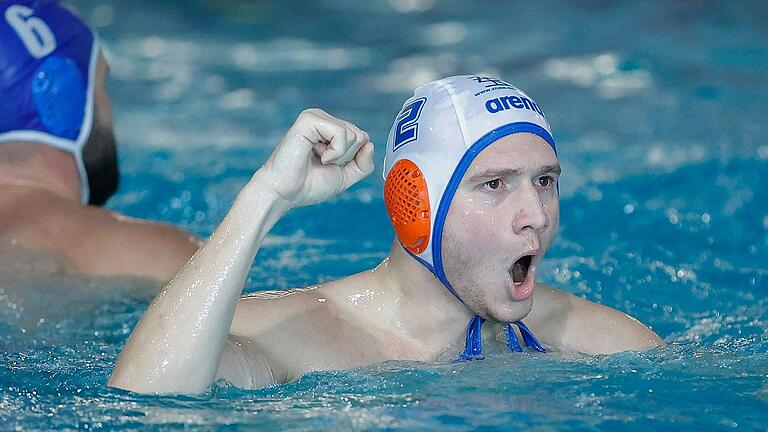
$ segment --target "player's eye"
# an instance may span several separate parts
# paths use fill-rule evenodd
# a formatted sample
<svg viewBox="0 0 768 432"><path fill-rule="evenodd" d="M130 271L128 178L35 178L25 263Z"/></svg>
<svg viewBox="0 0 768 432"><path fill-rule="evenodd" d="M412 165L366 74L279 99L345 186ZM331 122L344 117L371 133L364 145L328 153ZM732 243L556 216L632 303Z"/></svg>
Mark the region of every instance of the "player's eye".
<svg viewBox="0 0 768 432"><path fill-rule="evenodd" d="M492 190L497 190L501 185L501 180L499 179L494 179L484 183L484 186Z"/></svg>
<svg viewBox="0 0 768 432"><path fill-rule="evenodd" d="M552 177L550 176L541 176L543 177L539 177L537 181L540 186L544 188L547 188L551 186L554 181Z"/></svg>

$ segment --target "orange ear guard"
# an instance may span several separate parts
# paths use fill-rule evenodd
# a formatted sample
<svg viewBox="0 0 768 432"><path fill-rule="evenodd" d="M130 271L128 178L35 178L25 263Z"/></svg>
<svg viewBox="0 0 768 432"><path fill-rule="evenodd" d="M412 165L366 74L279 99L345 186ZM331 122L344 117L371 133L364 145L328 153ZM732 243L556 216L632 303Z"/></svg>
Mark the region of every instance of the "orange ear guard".
<svg viewBox="0 0 768 432"><path fill-rule="evenodd" d="M417 254L425 251L430 239L430 205L426 181L423 175L415 163L407 159L401 159L394 164L387 176L384 187L384 197L386 208L398 238L405 248L412 253Z"/></svg>

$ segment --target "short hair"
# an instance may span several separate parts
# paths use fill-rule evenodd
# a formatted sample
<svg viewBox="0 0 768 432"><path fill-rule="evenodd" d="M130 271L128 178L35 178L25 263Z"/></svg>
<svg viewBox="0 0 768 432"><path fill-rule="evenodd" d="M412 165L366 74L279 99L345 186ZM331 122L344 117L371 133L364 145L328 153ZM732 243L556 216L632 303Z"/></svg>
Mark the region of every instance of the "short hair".
<svg viewBox="0 0 768 432"><path fill-rule="evenodd" d="M87 173L89 190L89 204L102 206L119 188L119 172L116 140L112 129L103 125L98 121L98 117L94 115L94 123L88 139L83 150L83 161Z"/></svg>

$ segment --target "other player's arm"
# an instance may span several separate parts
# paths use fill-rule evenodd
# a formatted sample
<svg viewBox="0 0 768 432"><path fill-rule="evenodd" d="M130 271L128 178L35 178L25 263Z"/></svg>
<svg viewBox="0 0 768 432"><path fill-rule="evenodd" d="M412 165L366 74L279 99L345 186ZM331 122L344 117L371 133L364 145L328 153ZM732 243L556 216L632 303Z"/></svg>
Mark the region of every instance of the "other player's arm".
<svg viewBox="0 0 768 432"><path fill-rule="evenodd" d="M252 262L265 236L283 214L292 208L322 202L368 175L373 169L372 155L373 147L366 133L349 123L335 118L320 110L308 110L302 113L265 164L239 193L231 209L212 235L152 302L127 341L109 381L109 385L133 391L148 393L197 393L207 388L215 378L220 357L226 342L236 305Z"/></svg>

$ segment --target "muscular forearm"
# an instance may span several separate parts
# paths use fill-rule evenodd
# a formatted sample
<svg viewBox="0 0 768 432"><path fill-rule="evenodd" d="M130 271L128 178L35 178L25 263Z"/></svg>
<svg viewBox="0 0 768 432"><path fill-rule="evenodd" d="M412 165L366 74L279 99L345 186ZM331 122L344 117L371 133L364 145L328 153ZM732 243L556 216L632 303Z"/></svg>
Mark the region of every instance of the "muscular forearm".
<svg viewBox="0 0 768 432"><path fill-rule="evenodd" d="M193 393L202 391L210 385L215 378L219 357L229 331L236 304L254 257L265 236L289 207L273 190L267 175L260 170L240 193L226 217L199 251L192 257L154 300L137 325L126 344L110 379L109 385L139 392L170 392Z"/></svg>

